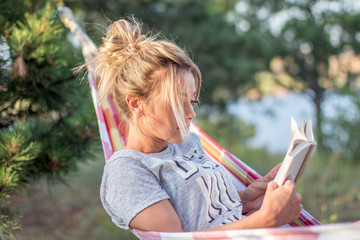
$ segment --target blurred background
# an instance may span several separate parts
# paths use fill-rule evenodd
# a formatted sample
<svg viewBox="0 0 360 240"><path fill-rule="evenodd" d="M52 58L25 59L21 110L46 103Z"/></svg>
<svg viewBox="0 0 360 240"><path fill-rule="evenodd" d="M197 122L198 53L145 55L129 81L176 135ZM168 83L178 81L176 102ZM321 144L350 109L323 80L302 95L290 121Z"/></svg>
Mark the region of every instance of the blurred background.
<svg viewBox="0 0 360 240"><path fill-rule="evenodd" d="M102 207L99 198L99 188L104 160L89 88L85 81L71 70L83 61L78 42L60 21L56 6L61 2L72 9L77 21L95 43L99 44L107 26L115 20L133 15L142 21L149 30L158 32L185 48L204 74L200 105L195 122L214 139L261 174L265 174L284 157L290 137L290 115L298 121L312 119L318 145L297 185L298 192L302 195L304 208L323 224L354 221L360 218L360 180L359 176L360 156L360 12L360 2L351 0L177 0L73 0L65 1L43 0L5 0L0 2L0 231L0 239L135 239L130 233L115 227Z"/></svg>

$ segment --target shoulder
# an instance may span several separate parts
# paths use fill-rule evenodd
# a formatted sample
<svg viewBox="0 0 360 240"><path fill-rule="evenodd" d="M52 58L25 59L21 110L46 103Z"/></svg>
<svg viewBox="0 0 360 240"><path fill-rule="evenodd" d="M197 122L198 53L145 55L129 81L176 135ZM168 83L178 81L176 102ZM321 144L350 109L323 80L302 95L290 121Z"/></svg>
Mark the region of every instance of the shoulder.
<svg viewBox="0 0 360 240"><path fill-rule="evenodd" d="M106 163L104 167L104 174L115 174L117 175L123 173L123 174L129 171L132 172L131 169L134 169L145 168L147 167L143 164L143 160L144 156L141 153L134 150L124 150L126 149L115 152L111 157Z"/></svg>
<svg viewBox="0 0 360 240"><path fill-rule="evenodd" d="M134 150L125 149L118 151L114 152L110 159L105 163L108 164L118 164L126 160L132 160L136 161L136 160L141 158L142 157L140 152Z"/></svg>
<svg viewBox="0 0 360 240"><path fill-rule="evenodd" d="M107 188L114 188L113 191L129 191L127 190L130 186L134 187L137 183L140 186L145 186L144 182L151 182L152 185L158 184L160 175L158 164L154 163L153 164L154 160L146 156L146 154L141 153L134 150L120 150L122 151L115 152L111 158L107 162L104 167L102 179L102 186L105 186Z"/></svg>
<svg viewBox="0 0 360 240"><path fill-rule="evenodd" d="M115 152L114 153L111 157L106 163L105 167L110 166L114 166L126 164L126 165L130 163L134 163L138 162L141 158L141 154L135 151L131 151L127 150L123 149L125 150L122 150Z"/></svg>
<svg viewBox="0 0 360 240"><path fill-rule="evenodd" d="M161 200L170 198L162 188L159 182L159 179L154 170L147 163L146 155L134 150L120 150L122 151L115 152L105 165L100 188L100 195L103 206L111 217L113 222L118 226L125 229L129 229L130 221L141 211L151 205Z"/></svg>
<svg viewBox="0 0 360 240"><path fill-rule="evenodd" d="M103 175L110 175L116 178L120 176L125 176L132 179L137 179L139 175L145 176L157 179L159 180L162 169L165 163L164 159L170 155L171 149L169 148L160 153L154 154L146 154L135 150L129 149L125 149L114 153L110 159L106 163L104 169Z"/></svg>

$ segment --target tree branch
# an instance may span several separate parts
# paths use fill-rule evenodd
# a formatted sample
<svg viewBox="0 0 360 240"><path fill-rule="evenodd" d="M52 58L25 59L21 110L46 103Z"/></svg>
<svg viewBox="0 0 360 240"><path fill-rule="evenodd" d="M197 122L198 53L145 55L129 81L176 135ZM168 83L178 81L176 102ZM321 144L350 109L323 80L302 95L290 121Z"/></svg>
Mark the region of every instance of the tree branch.
<svg viewBox="0 0 360 240"><path fill-rule="evenodd" d="M74 74L66 78L58 80L54 82L49 86L51 87L56 86L70 81L74 80L78 77L77 73L76 75Z"/></svg>

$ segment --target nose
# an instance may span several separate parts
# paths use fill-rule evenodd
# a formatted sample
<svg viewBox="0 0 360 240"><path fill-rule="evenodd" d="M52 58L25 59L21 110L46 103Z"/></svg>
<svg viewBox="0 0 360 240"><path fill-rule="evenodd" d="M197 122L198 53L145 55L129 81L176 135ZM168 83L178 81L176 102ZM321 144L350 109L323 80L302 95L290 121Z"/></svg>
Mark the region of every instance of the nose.
<svg viewBox="0 0 360 240"><path fill-rule="evenodd" d="M185 104L184 110L186 118L191 121L193 119L196 117L196 112L195 114L194 108L192 104L188 103L189 104Z"/></svg>

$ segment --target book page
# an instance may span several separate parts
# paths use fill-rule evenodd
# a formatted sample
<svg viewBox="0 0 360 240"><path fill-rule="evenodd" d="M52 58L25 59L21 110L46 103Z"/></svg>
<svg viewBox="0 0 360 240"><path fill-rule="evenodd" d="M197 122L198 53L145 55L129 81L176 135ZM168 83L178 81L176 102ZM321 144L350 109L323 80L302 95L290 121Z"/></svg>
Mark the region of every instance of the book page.
<svg viewBox="0 0 360 240"><path fill-rule="evenodd" d="M309 120L306 125L305 130L304 130L306 138L310 141L315 142L314 137L313 131L312 128L312 124L311 120Z"/></svg>
<svg viewBox="0 0 360 240"><path fill-rule="evenodd" d="M288 149L287 153L291 152L294 148L295 147L302 142L307 141L307 139L304 134L300 131L299 130L296 122L291 116L291 135Z"/></svg>
<svg viewBox="0 0 360 240"><path fill-rule="evenodd" d="M274 180L280 187L284 183L287 178L291 176L295 181L298 179L304 167L306 162L310 155L315 145L312 129L311 121L307 122L303 121L299 130L294 119L291 117L291 136L288 150L279 171Z"/></svg>

